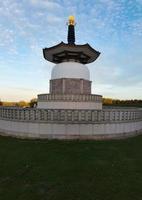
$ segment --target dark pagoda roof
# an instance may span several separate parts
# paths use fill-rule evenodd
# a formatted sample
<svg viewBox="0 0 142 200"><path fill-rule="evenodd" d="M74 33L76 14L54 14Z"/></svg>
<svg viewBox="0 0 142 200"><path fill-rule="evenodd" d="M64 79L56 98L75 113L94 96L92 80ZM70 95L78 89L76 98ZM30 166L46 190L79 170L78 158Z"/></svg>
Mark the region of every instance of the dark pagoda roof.
<svg viewBox="0 0 142 200"><path fill-rule="evenodd" d="M85 64L93 62L97 59L100 54L101 53L97 51L91 47L88 43L86 44L81 45L71 44L67 44L63 42L60 43L52 47L43 49L43 54L45 59L51 62L56 63L60 63L66 61L74 61L79 62L83 64Z"/></svg>

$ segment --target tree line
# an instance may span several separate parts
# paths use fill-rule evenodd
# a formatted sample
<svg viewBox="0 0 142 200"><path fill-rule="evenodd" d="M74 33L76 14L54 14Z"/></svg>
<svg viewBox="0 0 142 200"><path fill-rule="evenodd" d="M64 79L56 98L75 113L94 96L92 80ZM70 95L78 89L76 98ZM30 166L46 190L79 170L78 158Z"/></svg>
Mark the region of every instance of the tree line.
<svg viewBox="0 0 142 200"><path fill-rule="evenodd" d="M103 105L110 106L123 106L138 107L142 107L142 100L135 99L127 100L114 99L110 98L103 98Z"/></svg>
<svg viewBox="0 0 142 200"><path fill-rule="evenodd" d="M16 107L24 107L22 108L31 107L36 107L37 103L37 99L35 98L32 99L28 102L23 100L23 101L16 102L12 102L2 101L0 99L0 106Z"/></svg>
<svg viewBox="0 0 142 200"><path fill-rule="evenodd" d="M103 98L103 105L106 106L123 106L138 107L142 107L142 100L135 99L127 100L114 99L110 98ZM24 101L14 102L9 102L1 101L0 99L0 106L7 106L22 107L36 107L37 103L37 99L35 98L32 99L28 102Z"/></svg>

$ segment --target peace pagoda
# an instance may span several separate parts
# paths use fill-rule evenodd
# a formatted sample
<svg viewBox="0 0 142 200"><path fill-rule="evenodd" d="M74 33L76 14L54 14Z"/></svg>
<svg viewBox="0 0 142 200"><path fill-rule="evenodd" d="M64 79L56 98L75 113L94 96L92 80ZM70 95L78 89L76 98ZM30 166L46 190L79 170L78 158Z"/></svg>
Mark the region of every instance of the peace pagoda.
<svg viewBox="0 0 142 200"><path fill-rule="evenodd" d="M90 73L86 65L95 61L101 53L93 49L89 44L77 45L75 43L75 20L73 16L70 16L68 22L68 34L67 39L68 43L61 42L55 46L48 48L43 49L43 54L45 59L56 64L52 70L50 84L50 90L49 94L42 94L38 95L38 103L37 108L57 109L102 109L102 96L94 94L91 94L91 86Z"/></svg>
<svg viewBox="0 0 142 200"><path fill-rule="evenodd" d="M31 108L8 107L0 106L0 135L16 137L20 138L37 139L89 139L93 140L116 139L124 138L134 136L142 133L142 108L123 108L125 107L110 108L102 107L102 95L91 94L91 86L90 73L86 64L92 63L99 57L100 53L93 48L88 44L79 45L75 44L75 20L73 16L69 16L68 29L67 44L63 42L49 48L43 48L43 54L45 59L50 62L55 63L55 65L52 70L50 84L50 89L49 94L39 94L38 97L37 107Z"/></svg>

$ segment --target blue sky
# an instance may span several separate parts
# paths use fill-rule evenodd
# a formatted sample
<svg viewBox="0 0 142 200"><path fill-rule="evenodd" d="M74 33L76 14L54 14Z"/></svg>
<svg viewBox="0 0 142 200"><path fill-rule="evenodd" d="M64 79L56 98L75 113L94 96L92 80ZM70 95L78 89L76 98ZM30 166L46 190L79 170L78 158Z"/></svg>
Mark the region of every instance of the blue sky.
<svg viewBox="0 0 142 200"><path fill-rule="evenodd" d="M142 99L142 0L61 0L4 0L0 2L0 100L11 101L29 100L41 93L48 93L49 85L49 81L53 64L45 61L42 52L42 48L49 47L62 41L66 42L67 32L67 28L66 23L69 15L75 15L76 21L76 43L79 44L89 43L92 47L101 52L99 59L88 66L91 74L92 84L92 93L101 94L106 97L125 99Z"/></svg>

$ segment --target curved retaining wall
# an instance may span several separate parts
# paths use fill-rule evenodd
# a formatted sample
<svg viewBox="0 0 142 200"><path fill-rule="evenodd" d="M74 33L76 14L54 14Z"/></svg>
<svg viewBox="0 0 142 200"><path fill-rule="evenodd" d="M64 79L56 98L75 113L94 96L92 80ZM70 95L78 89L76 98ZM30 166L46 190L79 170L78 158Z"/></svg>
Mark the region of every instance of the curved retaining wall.
<svg viewBox="0 0 142 200"><path fill-rule="evenodd" d="M127 137L138 134L142 133L142 109L114 109L92 110L68 110L36 109L26 109L16 108L0 107L0 131L1 135L8 135L16 137L27 138L38 138L61 139L103 139L116 138Z"/></svg>

